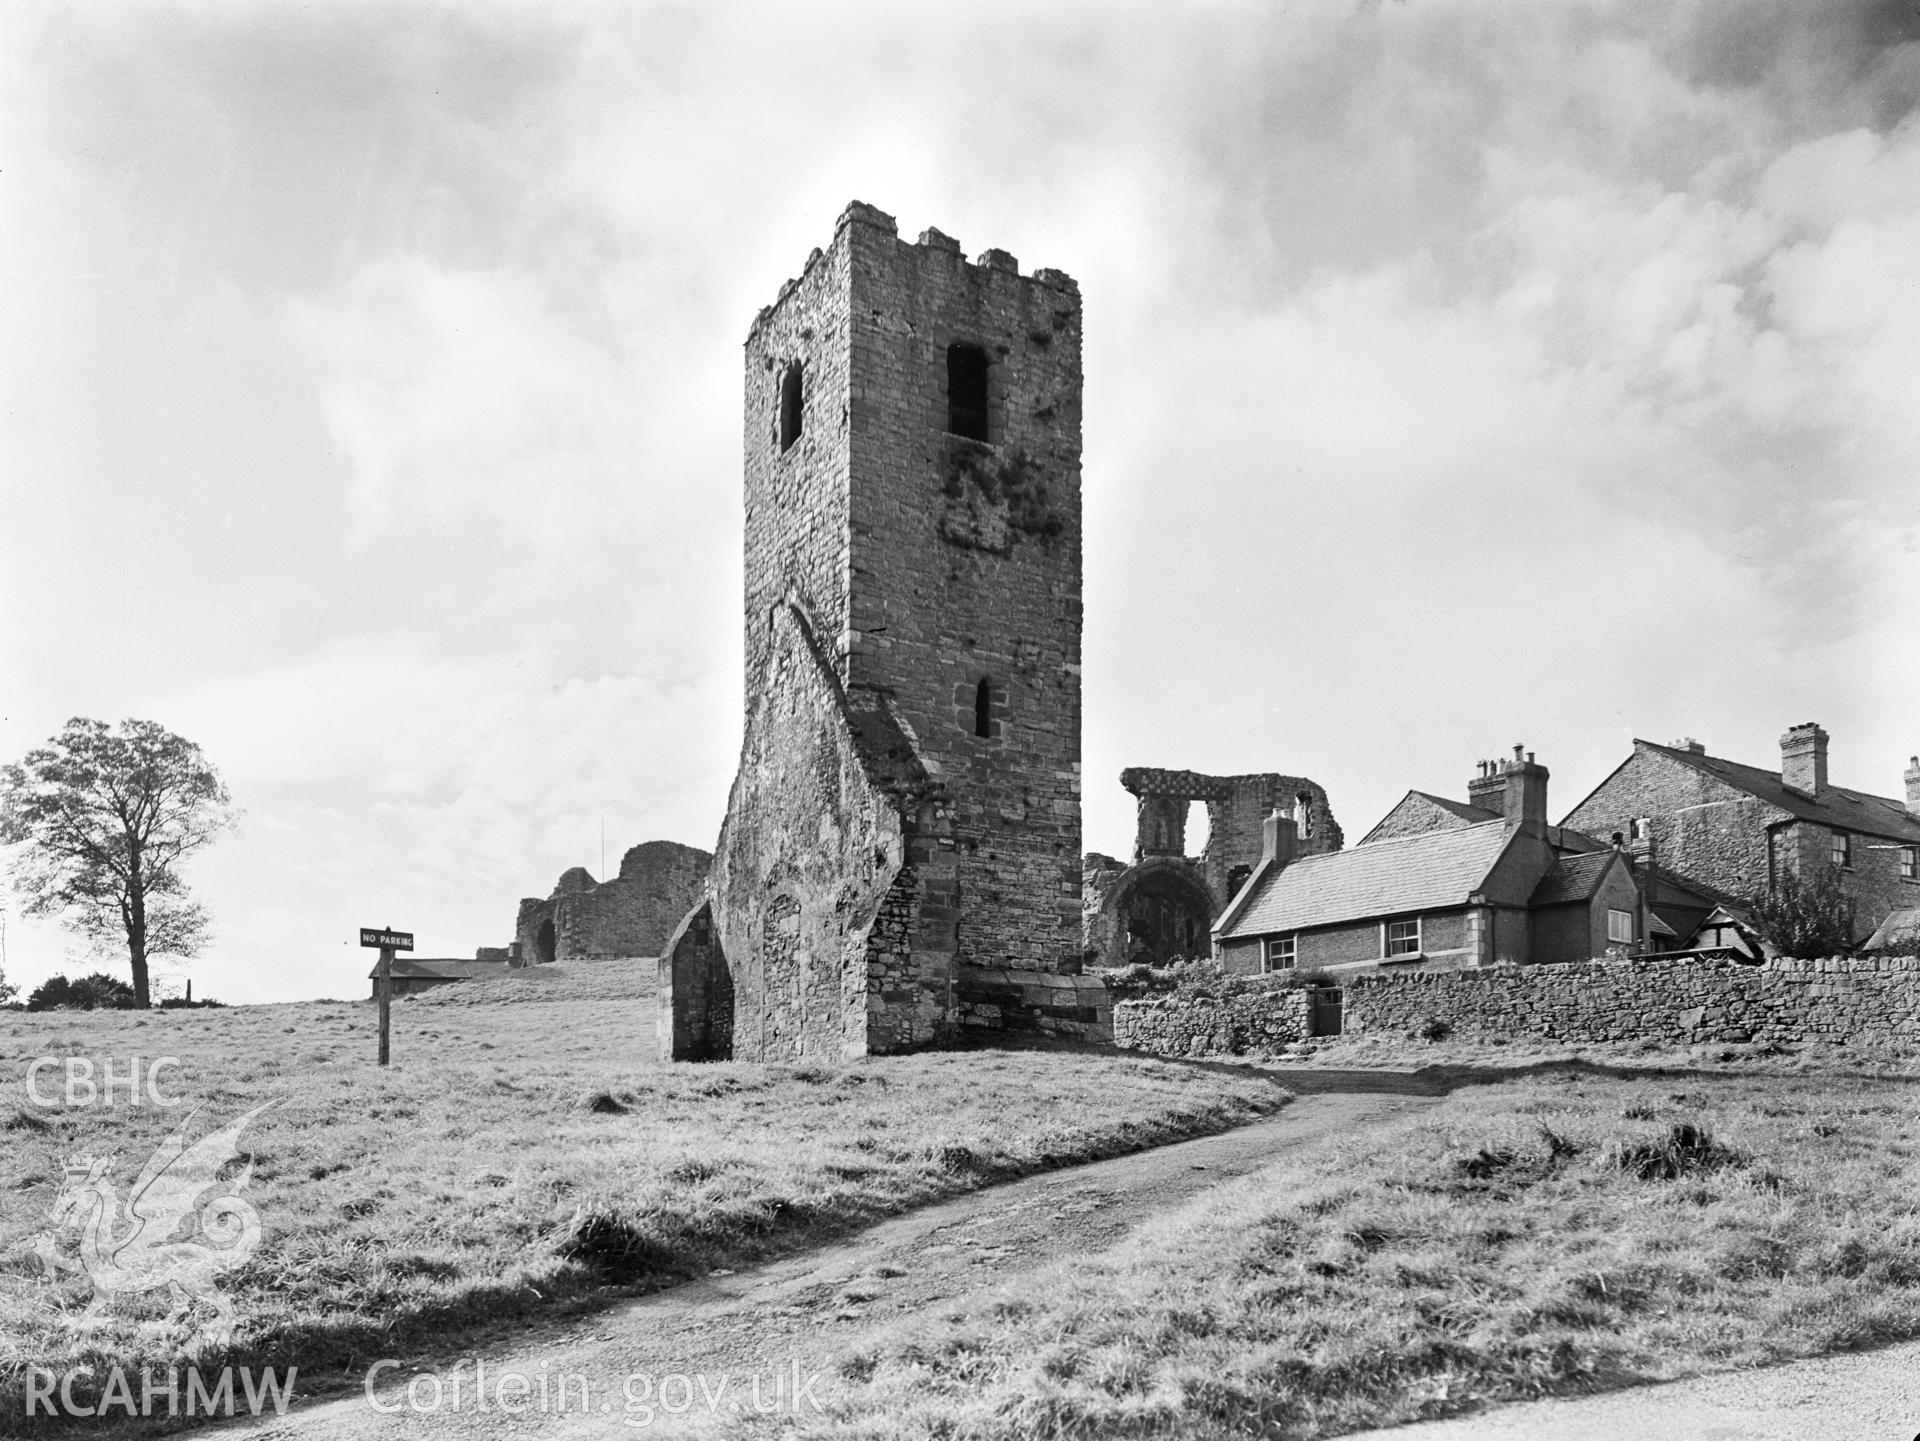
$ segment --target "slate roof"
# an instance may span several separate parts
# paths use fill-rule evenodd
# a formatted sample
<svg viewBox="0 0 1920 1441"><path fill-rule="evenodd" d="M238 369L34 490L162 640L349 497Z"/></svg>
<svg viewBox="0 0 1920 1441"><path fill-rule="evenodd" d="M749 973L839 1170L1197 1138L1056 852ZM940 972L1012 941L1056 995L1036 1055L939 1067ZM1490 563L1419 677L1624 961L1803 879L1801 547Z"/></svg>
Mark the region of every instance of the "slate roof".
<svg viewBox="0 0 1920 1441"><path fill-rule="evenodd" d="M1375 917L1441 909L1461 905L1480 887L1506 848L1511 834L1501 820L1370 843L1339 852L1303 857L1262 879L1260 890L1221 934L1226 938L1254 936Z"/></svg>
<svg viewBox="0 0 1920 1441"><path fill-rule="evenodd" d="M507 961L487 961L471 959L414 959L409 957L395 956L390 974L396 978L429 978L454 980L502 975L510 968ZM378 963L368 974L370 979L378 975Z"/></svg>
<svg viewBox="0 0 1920 1441"><path fill-rule="evenodd" d="M1561 856L1540 882L1529 899L1529 907L1574 903L1591 900L1611 866L1616 854L1611 849L1599 852Z"/></svg>
<svg viewBox="0 0 1920 1441"><path fill-rule="evenodd" d="M1861 832L1912 843L1920 843L1920 820L1907 811L1904 802L1829 784L1817 800L1785 787L1779 773L1704 754L1637 739L1635 743L1717 778L1805 821L1852 832Z"/></svg>

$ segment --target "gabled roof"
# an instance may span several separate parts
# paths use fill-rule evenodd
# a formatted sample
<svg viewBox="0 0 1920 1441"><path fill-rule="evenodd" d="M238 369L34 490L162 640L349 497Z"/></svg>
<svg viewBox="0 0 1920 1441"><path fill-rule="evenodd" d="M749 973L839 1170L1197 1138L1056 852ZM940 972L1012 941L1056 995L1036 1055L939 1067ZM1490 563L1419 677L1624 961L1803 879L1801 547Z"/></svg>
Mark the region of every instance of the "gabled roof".
<svg viewBox="0 0 1920 1441"><path fill-rule="evenodd" d="M1907 811L1904 802L1829 784L1817 799L1787 788L1778 772L1638 739L1634 744L1689 766L1806 821L1841 830L1869 833L1892 839L1920 844L1920 820Z"/></svg>
<svg viewBox="0 0 1920 1441"><path fill-rule="evenodd" d="M1376 843L1374 837L1411 802L1418 800L1432 806L1462 825L1504 819L1503 813L1414 789L1409 790L1357 844L1364 845ZM1441 821L1433 828L1451 828Z"/></svg>
<svg viewBox="0 0 1920 1441"><path fill-rule="evenodd" d="M1542 879L1529 899L1529 906L1543 906L1590 901L1620 853L1610 850L1561 856Z"/></svg>
<svg viewBox="0 0 1920 1441"><path fill-rule="evenodd" d="M1461 906L1480 888L1513 837L1503 821L1492 821L1454 829L1445 829L1359 846L1349 850L1304 857L1249 884L1260 888L1220 931L1224 938L1252 936L1382 916L1399 915Z"/></svg>

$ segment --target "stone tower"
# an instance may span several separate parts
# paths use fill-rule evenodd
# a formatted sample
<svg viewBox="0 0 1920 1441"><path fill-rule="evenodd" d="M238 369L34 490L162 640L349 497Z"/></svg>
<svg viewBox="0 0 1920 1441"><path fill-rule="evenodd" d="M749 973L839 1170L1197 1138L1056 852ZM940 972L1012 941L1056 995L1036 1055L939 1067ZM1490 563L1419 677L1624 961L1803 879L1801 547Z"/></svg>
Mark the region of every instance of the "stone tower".
<svg viewBox="0 0 1920 1441"><path fill-rule="evenodd" d="M956 241L933 230L905 244L890 217L857 201L840 217L834 239L753 323L745 353L745 745L714 862L708 905L687 918L664 965L663 1045L674 1056L733 1054L743 1059L854 1055L928 1044L969 1023L1089 1031L1105 1023L1104 992L1080 978L1081 313L1075 282L1049 269L1023 278L1012 255L991 249L969 264Z"/></svg>

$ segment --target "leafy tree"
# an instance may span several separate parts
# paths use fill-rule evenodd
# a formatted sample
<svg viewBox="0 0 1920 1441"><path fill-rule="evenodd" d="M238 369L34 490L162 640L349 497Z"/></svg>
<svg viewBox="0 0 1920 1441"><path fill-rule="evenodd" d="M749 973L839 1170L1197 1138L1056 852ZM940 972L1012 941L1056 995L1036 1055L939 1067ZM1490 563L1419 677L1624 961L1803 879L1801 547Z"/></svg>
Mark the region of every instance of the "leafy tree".
<svg viewBox="0 0 1920 1441"><path fill-rule="evenodd" d="M1771 885L1744 898L1743 903L1755 928L1780 954L1797 958L1823 958L1845 954L1853 948L1855 908L1853 899L1845 893L1836 870L1823 866L1808 877L1788 872Z"/></svg>
<svg viewBox="0 0 1920 1441"><path fill-rule="evenodd" d="M64 975L55 975L44 982L29 995L26 1005L27 1011L44 1011L62 1008L85 1009L131 1009L138 1005L134 989L125 982L103 972L96 972L72 981Z"/></svg>
<svg viewBox="0 0 1920 1441"><path fill-rule="evenodd" d="M57 917L102 951L125 944L137 1006L150 1005L149 959L158 956L192 957L209 936L203 907L190 899L182 874L183 863L234 823L229 794L198 746L152 722L130 719L111 729L98 719L74 718L47 745L0 769L0 843L18 847L13 880L29 914Z"/></svg>

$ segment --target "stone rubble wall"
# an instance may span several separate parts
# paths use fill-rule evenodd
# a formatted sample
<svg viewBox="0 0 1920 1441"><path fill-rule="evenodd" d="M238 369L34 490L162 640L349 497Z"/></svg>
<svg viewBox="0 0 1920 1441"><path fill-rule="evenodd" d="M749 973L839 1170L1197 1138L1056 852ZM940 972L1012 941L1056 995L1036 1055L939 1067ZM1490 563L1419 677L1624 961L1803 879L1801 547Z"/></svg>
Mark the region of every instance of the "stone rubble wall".
<svg viewBox="0 0 1920 1441"><path fill-rule="evenodd" d="M1302 988L1215 999L1157 998L1122 1001L1112 1009L1113 1043L1119 1047L1179 1056L1234 1055L1273 1050L1304 1039L1309 1035L1310 992Z"/></svg>
<svg viewBox="0 0 1920 1441"><path fill-rule="evenodd" d="M1607 959L1574 965L1538 965L1357 977L1344 986L1344 1031L1350 1035L1413 1036L1442 1021L1453 1038L1468 1040L1531 1038L1576 1042L1653 1040L1677 1044L1709 1042L1920 1042L1920 957L1859 956L1814 960L1778 959L1758 965L1711 957ZM1307 1037L1310 992L1298 990L1207 1000L1161 999L1124 1001L1113 1009L1113 1042L1120 1047L1189 1056L1240 1054L1270 1049Z"/></svg>
<svg viewBox="0 0 1920 1441"><path fill-rule="evenodd" d="M1601 959L1578 965L1501 966L1478 970L1356 979L1345 990L1344 1029L1349 1033L1392 1035L1415 1032L1433 1018L1450 1024L1453 1036L1466 1039L1526 1036L1569 1041L1651 1040L1673 1042L1920 1040L1920 958L1862 957L1815 960L1779 959L1755 966L1717 957Z"/></svg>

